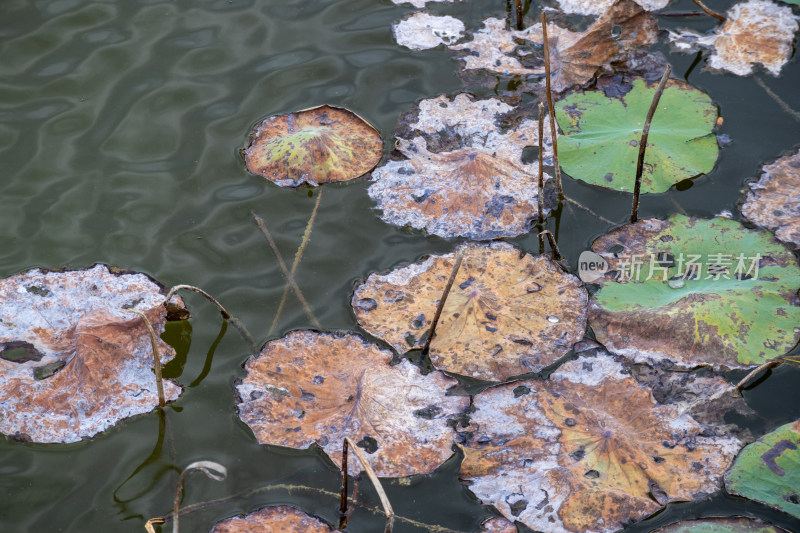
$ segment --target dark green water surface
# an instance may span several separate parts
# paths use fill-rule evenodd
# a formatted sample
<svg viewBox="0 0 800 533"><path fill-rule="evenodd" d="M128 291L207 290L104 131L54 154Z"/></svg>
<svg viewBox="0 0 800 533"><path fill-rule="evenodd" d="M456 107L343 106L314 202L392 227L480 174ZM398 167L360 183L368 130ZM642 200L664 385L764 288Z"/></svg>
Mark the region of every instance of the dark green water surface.
<svg viewBox="0 0 800 533"><path fill-rule="evenodd" d="M292 259L319 191L282 189L246 173L239 152L252 125L264 117L326 103L350 108L379 128L388 154L397 117L417 100L460 90L456 61L443 48L414 53L395 44L390 25L414 9L384 0L108 0L0 0L0 278L34 267L84 267L99 262L145 272L166 285L194 284L215 295L263 343L285 285L274 256L252 221L251 210L263 216L286 260ZM33 445L0 439L0 532L143 532L146 519L169 513L178 470L193 461L213 460L228 466L229 478L222 483L191 474L182 505L196 510L182 520L184 531L208 531L215 521L271 503L292 503L335 524L337 516L338 469L321 452L262 447L236 416L232 386L250 352L247 346L205 301L191 294L186 297L194 316L190 321L170 325L164 337L177 348L178 357L168 370L187 390L174 405L128 421L89 441L68 445ZM452 251L455 242L387 226L377 218L363 180L325 187L317 220L296 279L324 329L359 330L348 303L355 280L427 254ZM713 172L695 180L689 189L644 197L639 216L661 216L681 211L700 217L735 209L745 180L756 175L760 166L800 142L800 122L765 92L755 79L708 73L694 55L672 54L662 46L678 76L711 93L725 120L719 132L731 138ZM474 531L492 509L481 506L458 480L458 454L431 476L385 483L396 513L408 519L464 532ZM800 416L800 371L786 364L744 394L760 416L747 422L758 435ZM642 532L682 517L738 513L764 517L799 532L800 522L753 503L721 495L706 502L670 505L665 512L625 531ZM559 223L548 221L572 267L594 238L612 226L576 208L565 208ZM626 222L631 195L605 191L566 179L566 194L616 223ZM452 5L431 5L431 12L457 15L474 28L483 17L505 15L506 0L468 0ZM795 56L778 79L761 72L755 75L788 105L800 111L800 63ZM311 325L295 298L289 299L274 336ZM357 506L347 530L354 532L382 531L382 515ZM709 29L716 22L706 18L660 19L661 24ZM538 253L538 238L532 234L511 240L526 250ZM379 505L369 482L363 482L359 498L367 506ZM395 532L427 531L408 521L400 521ZM694 3L680 0L667 10L695 10ZM531 22L540 16L539 5L528 10ZM725 11L726 2L708 2L714 8Z"/></svg>

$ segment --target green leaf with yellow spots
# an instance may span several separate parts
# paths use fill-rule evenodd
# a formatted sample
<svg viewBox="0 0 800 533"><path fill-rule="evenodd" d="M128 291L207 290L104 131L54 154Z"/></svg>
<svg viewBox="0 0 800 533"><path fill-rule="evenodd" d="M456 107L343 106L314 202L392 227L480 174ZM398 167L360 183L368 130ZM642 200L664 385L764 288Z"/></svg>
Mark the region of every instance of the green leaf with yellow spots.
<svg viewBox="0 0 800 533"><path fill-rule="evenodd" d="M740 517L734 517L730 518L709 518L696 520L692 520L674 523L654 531L651 533L786 533L785 530L768 524L756 519Z"/></svg>
<svg viewBox="0 0 800 533"><path fill-rule="evenodd" d="M288 114L272 116L259 123L250 134L249 142L243 153L248 171L285 187L295 187L305 184L316 186L323 183L344 181L360 177L374 168L380 160L382 153L382 141L376 129L353 112L343 108L325 105Z"/></svg>
<svg viewBox="0 0 800 533"><path fill-rule="evenodd" d="M601 287L592 297L589 322L598 340L612 351L640 362L656 362L666 359L683 368L706 364L719 368L740 368L758 364L785 354L794 347L800 336L800 305L797 292L800 287L800 269L793 253L766 231L746 228L736 221L720 217L707 220L674 215L665 220L648 219L623 226L597 239L591 247L609 263L608 273L597 281Z"/></svg>
<svg viewBox="0 0 800 533"><path fill-rule="evenodd" d="M731 493L755 500L800 518L800 420L780 427L744 448L725 477L726 488Z"/></svg>

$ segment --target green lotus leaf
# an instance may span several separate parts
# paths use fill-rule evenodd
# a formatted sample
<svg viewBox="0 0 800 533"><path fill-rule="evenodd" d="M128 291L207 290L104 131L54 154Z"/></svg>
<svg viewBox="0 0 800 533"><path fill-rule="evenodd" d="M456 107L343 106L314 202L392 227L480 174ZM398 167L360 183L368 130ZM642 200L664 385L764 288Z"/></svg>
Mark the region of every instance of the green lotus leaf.
<svg viewBox="0 0 800 533"><path fill-rule="evenodd" d="M759 520L755 519L740 517L733 517L731 518L709 518L696 520L692 520L674 523L654 531L653 533L785 533L785 530L765 523Z"/></svg>
<svg viewBox="0 0 800 533"><path fill-rule="evenodd" d="M779 427L743 449L725 476L725 484L728 492L755 500L800 518L800 420Z"/></svg>
<svg viewBox="0 0 800 533"><path fill-rule="evenodd" d="M598 340L612 351L639 361L659 361L667 359L683 368L706 364L719 368L739 368L762 363L785 354L794 347L800 335L800 308L797 293L800 282L800 268L794 255L765 230L748 229L736 221L721 217L705 220L674 215L665 220L648 219L623 226L597 239L591 247L609 263L608 271L598 282L601 286L591 301L589 322Z"/></svg>
<svg viewBox="0 0 800 533"><path fill-rule="evenodd" d="M571 176L591 184L622 191L633 191L636 167L643 125L655 92L655 87L647 85L644 80L636 79L633 83L609 86L603 89L570 94L555 105L557 121L565 134L559 140L559 159L562 169ZM718 116L717 109L708 95L685 83L671 80L660 100L650 127L641 189L643 193L662 193L679 181L709 172L714 166L718 153L716 138L712 131Z"/></svg>
<svg viewBox="0 0 800 533"><path fill-rule="evenodd" d="M303 184L318 185L322 183L344 181L357 178L372 170L380 160L382 153L382 141L376 129L357 115L346 109L324 105L297 112L269 117L257 125L250 135L248 146L242 151L248 171L285 187L296 187Z"/></svg>

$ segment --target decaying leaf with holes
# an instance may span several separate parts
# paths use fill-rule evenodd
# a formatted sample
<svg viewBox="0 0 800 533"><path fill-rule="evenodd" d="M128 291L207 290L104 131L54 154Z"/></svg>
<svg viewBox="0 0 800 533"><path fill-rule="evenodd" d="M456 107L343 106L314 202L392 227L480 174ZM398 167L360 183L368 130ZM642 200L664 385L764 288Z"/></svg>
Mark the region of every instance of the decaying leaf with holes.
<svg viewBox="0 0 800 533"><path fill-rule="evenodd" d="M382 212L381 218L388 223L399 226L408 226L444 237L462 236L478 240L518 235L528 232L537 212L537 187L538 161L523 163L522 158L525 147L538 145L538 131L533 120L528 119L507 131L503 131L498 117L513 108L495 99L476 100L463 93L451 99L445 96L419 102L416 122L409 125L406 138L398 137L396 147L405 159L390 161L373 171L369 194ZM433 143L446 143L446 151L435 151L430 138L439 136L447 140L438 139ZM545 151L552 146L547 142Z"/></svg>
<svg viewBox="0 0 800 533"><path fill-rule="evenodd" d="M708 220L692 218L676 214L665 220L647 219L620 227L597 239L591 247L609 263L609 271L598 282L601 288L593 295L589 313L589 322L598 340L611 351L635 361L657 363L665 359L683 368L707 365L718 369L749 367L783 355L795 346L800 338L800 303L797 293L800 283L800 268L793 253L765 230L749 229L736 221L720 217Z"/></svg>
<svg viewBox="0 0 800 533"><path fill-rule="evenodd" d="M371 466L379 476L398 477L431 472L450 456L455 435L446 421L460 414L469 404L469 397L446 396L446 390L457 382L436 371L423 376L418 368L406 360L391 367L392 354L355 334L320 333L311 331L295 331L282 338L268 342L258 356L249 360L245 365L246 377L237 384L239 418L249 425L260 443L299 448L306 448L316 443L338 464L341 460L343 438L349 437L365 449ZM351 475L359 474L361 468L357 461L349 461L348 466Z"/></svg>
<svg viewBox="0 0 800 533"><path fill-rule="evenodd" d="M728 518L708 518L679 522L657 529L651 533L788 533L784 529L776 527L754 518L736 517Z"/></svg>
<svg viewBox="0 0 800 533"><path fill-rule="evenodd" d="M780 241L790 244L796 249L800 249L800 149L791 154L781 157L772 163L763 166L760 179L748 183L748 189L740 209L743 216L752 223L772 230Z"/></svg>
<svg viewBox="0 0 800 533"><path fill-rule="evenodd" d="M658 28L654 18L633 0L618 0L583 32L574 32L548 23L551 69L551 89L558 92L587 83L601 70L609 69L612 62L624 59L632 50L648 47L656 42ZM460 58L464 63L464 69L482 69L504 75L539 76L545 74L542 48L543 40L541 22L521 31L508 30L503 20L490 18L484 21L484 28L474 33L472 41L449 46L450 50L466 52ZM518 44L526 41L530 43L525 45Z"/></svg>
<svg viewBox="0 0 800 533"><path fill-rule="evenodd" d="M569 351L573 344L582 338L585 330L588 295L578 279L562 270L556 263L544 256L531 256L506 243L496 242L489 244L468 244L459 270L446 301L430 347L430 357L434 365L442 370L485 380L501 381L520 374L539 371ZM355 290L352 301L357 320L365 330L389 343L400 353L423 346L444 287L453 267L454 253L441 256L431 256L421 262L398 268L384 275L373 274Z"/></svg>
<svg viewBox="0 0 800 533"><path fill-rule="evenodd" d="M709 66L714 69L731 72L741 76L752 74L754 65L759 64L776 77L792 55L794 37L798 29L798 22L790 7L777 4L769 0L750 0L733 5L726 14L726 21L710 35L701 35L690 31L674 32L670 31L669 39L678 50L693 54L700 48L711 48L713 52L708 60Z"/></svg>
<svg viewBox="0 0 800 533"><path fill-rule="evenodd" d="M800 519L800 420L791 423L786 424L765 435L742 450L731 469L725 476L725 486L730 493L754 500L787 513Z"/></svg>
<svg viewBox="0 0 800 533"><path fill-rule="evenodd" d="M247 147L242 151L248 171L284 187L295 187L305 184L314 186L325 183L350 180L366 174L376 166L382 155L382 141L377 130L353 112L343 108L325 105L296 112L269 117L257 125L250 134Z"/></svg>
<svg viewBox="0 0 800 533"><path fill-rule="evenodd" d="M330 533L336 531L327 524L291 506L282 505L265 507L245 516L234 517L217 523L210 533L249 533L257 531L295 533Z"/></svg>
<svg viewBox="0 0 800 533"><path fill-rule="evenodd" d="M465 455L460 476L471 483L469 488L486 504L493 504L508 520L517 520L536 530L552 533L611 533L652 514L670 502L701 499L721 489L723 474L742 445L737 438L705 436L705 429L688 415L671 406L658 405L648 388L637 383L618 362L607 356L578 357L563 365L546 380L531 380L501 385L486 390L474 397L474 409L463 450Z"/></svg>
<svg viewBox="0 0 800 533"><path fill-rule="evenodd" d="M151 411L158 403L151 342L144 320L127 310L134 309L145 312L157 332L162 332L166 316L163 288L145 275L111 270L102 264L85 270L53 272L36 269L0 280L0 432L13 438L38 442L75 442L102 432L125 418ZM181 387L166 379L164 386L166 399L174 400L181 394ZM175 356L171 348L159 340L160 354L164 362Z"/></svg>

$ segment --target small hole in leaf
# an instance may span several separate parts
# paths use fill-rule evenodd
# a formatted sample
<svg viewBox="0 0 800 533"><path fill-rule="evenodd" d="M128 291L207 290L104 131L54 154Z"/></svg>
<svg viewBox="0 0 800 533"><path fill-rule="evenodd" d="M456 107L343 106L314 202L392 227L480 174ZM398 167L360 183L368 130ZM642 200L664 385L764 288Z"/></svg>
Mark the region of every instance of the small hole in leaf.
<svg viewBox="0 0 800 533"><path fill-rule="evenodd" d="M521 159L523 164L530 164L534 162L538 162L539 150L537 146L527 146L523 148Z"/></svg>
<svg viewBox="0 0 800 533"><path fill-rule="evenodd" d="M368 453L372 454L376 452L379 447L377 442L373 437L365 436L361 441L357 442L357 446L364 449Z"/></svg>
<svg viewBox="0 0 800 533"><path fill-rule="evenodd" d="M799 494L791 493L793 494L789 494L784 497L787 502L795 504L800 504L800 496L797 495Z"/></svg>
<svg viewBox="0 0 800 533"><path fill-rule="evenodd" d="M598 471L594 470L589 470L583 475L586 477L592 479L596 479L600 477L600 473Z"/></svg>

